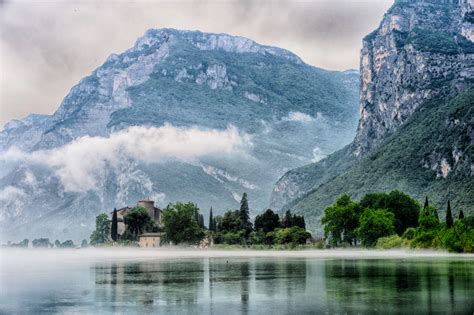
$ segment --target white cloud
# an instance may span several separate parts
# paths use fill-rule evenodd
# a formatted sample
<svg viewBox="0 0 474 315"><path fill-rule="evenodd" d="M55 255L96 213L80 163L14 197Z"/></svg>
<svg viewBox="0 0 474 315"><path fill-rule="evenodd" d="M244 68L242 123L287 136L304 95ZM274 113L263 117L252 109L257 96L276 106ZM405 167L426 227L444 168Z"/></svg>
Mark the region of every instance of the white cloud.
<svg viewBox="0 0 474 315"><path fill-rule="evenodd" d="M318 112L315 117L309 115L301 112L293 112L293 111L288 114L289 115L281 120L286 121L297 122L306 123L310 123L318 120L322 120L323 119L323 115L322 114Z"/></svg>
<svg viewBox="0 0 474 315"><path fill-rule="evenodd" d="M313 150L313 157L312 162L315 163L321 160L326 157L326 156L319 147L315 147Z"/></svg>
<svg viewBox="0 0 474 315"><path fill-rule="evenodd" d="M26 196L25 192L21 189L13 186L8 186L1 190L0 191L0 201L6 201L13 200L17 198Z"/></svg>
<svg viewBox="0 0 474 315"><path fill-rule="evenodd" d="M60 179L66 191L82 192L95 188L98 178L107 166L117 167L123 162L131 159L148 163L156 163L166 160L172 160L191 161L209 155L231 155L244 153L246 147L251 144L249 135L240 133L233 125L224 130L207 130L196 128L181 128L170 125L166 125L158 128L152 127L134 127L112 134L108 137L83 137L61 147L49 150L43 150L27 153L14 148L5 153L0 159L12 161L22 161L50 166Z"/></svg>
<svg viewBox="0 0 474 315"><path fill-rule="evenodd" d="M240 202L242 197L241 195L235 192L232 192L232 195L235 201Z"/></svg>
<svg viewBox="0 0 474 315"><path fill-rule="evenodd" d="M224 170L208 165L200 164L201 167L204 172L217 180L221 183L225 183L224 182L221 178L223 178L231 182L236 182L246 189L254 190L258 188L258 186L236 176L234 176L230 174Z"/></svg>

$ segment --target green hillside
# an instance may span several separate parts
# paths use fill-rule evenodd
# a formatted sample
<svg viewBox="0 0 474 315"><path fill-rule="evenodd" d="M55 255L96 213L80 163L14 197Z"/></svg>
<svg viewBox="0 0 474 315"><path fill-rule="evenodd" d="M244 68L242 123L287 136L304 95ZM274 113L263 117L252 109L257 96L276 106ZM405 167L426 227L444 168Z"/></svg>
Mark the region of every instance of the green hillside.
<svg viewBox="0 0 474 315"><path fill-rule="evenodd" d="M423 106L413 116L410 121L397 132L388 137L382 145L371 154L355 164L346 172L319 186L289 205L294 211L304 214L312 230L320 231L319 219L326 206L334 202L339 195L346 193L357 199L367 192L389 191L395 189L401 190L421 200L428 196L432 204L436 205L442 214L445 210L447 201L450 198L454 214L462 210L466 213L474 214L474 178L472 169L474 161L474 87L466 92L452 99L430 101ZM440 165L444 165L444 170L451 169L445 178L440 171Z"/></svg>

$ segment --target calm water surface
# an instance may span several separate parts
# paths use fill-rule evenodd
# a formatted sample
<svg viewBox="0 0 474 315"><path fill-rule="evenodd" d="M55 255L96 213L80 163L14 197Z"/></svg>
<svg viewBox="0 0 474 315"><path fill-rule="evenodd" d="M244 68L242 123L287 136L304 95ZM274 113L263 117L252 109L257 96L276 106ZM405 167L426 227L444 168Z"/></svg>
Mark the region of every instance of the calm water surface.
<svg viewBox="0 0 474 315"><path fill-rule="evenodd" d="M115 260L57 263L52 260L12 264L4 263L1 269L0 313L26 313L37 314L46 313L83 314L132 313L190 314L199 313L222 314L335 314L399 313L422 314L429 313L452 314L474 314L474 259L436 258L360 259L298 257L277 258L273 257L192 257L187 258L129 260Z"/></svg>

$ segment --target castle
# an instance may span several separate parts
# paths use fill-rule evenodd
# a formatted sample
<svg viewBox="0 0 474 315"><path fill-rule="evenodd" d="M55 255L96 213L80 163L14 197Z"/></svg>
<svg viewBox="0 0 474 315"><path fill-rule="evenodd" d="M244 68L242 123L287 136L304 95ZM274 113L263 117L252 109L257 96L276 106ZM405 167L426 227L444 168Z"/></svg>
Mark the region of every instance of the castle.
<svg viewBox="0 0 474 315"><path fill-rule="evenodd" d="M146 198L137 202L137 207L141 207L147 210L149 215L156 224L160 227L161 221L161 209L155 206L155 202L149 198ZM144 233L139 236L139 243L140 247L159 247L160 243L160 233ZM126 229L126 226L124 222L124 216L134 207L128 207L128 206L117 210L117 235L123 235Z"/></svg>

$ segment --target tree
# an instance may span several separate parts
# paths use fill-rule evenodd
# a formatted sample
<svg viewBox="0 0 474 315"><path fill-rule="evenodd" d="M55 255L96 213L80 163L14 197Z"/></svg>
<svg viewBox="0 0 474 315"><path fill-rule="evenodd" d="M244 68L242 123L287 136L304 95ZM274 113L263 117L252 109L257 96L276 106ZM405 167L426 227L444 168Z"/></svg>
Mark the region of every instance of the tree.
<svg viewBox="0 0 474 315"><path fill-rule="evenodd" d="M450 205L450 201L448 200L447 210L446 215L446 224L447 228L452 228L453 224L453 218Z"/></svg>
<svg viewBox="0 0 474 315"><path fill-rule="evenodd" d="M324 215L321 221L324 227L325 238L329 238L330 243L337 246L341 243L346 243L352 246L357 244L357 240L356 229L359 223L359 217L362 211L358 203L351 200L349 195L343 195L336 200L336 203L330 206L324 210Z"/></svg>
<svg viewBox="0 0 474 315"><path fill-rule="evenodd" d="M420 207L417 201L406 194L397 190L395 190L388 193L370 193L365 195L360 202L360 206L364 209L368 208L373 209L386 209L395 214L395 230L398 235L402 235L405 230L410 227L416 227L418 224L418 220L420 209Z"/></svg>
<svg viewBox="0 0 474 315"><path fill-rule="evenodd" d="M278 214L274 213L271 209L267 209L263 214L259 215L256 216L255 221L255 230L264 232L265 234L269 232L274 231L275 229L280 227L280 220Z"/></svg>
<svg viewBox="0 0 474 315"><path fill-rule="evenodd" d="M59 240L55 240L54 244L56 248L60 248L61 246L61 242Z"/></svg>
<svg viewBox="0 0 474 315"><path fill-rule="evenodd" d="M365 246L370 247L374 247L380 237L389 236L395 234L395 229L394 225L395 215L390 211L386 209L377 209L375 210L367 208L362 214L359 221L359 226L357 229L357 233L361 242Z"/></svg>
<svg viewBox="0 0 474 315"><path fill-rule="evenodd" d="M420 212L419 221L419 227L423 230L433 230L438 228L439 226L439 220L437 216L437 212L435 208L431 206L429 206L425 208Z"/></svg>
<svg viewBox="0 0 474 315"><path fill-rule="evenodd" d="M278 229L276 231L268 233L274 235L274 242L278 244L293 244L291 245L305 244L307 239L311 237L311 234L302 228L296 226L292 226L294 227Z"/></svg>
<svg viewBox="0 0 474 315"><path fill-rule="evenodd" d="M283 228L287 228L295 226L305 229L305 223L304 216L300 216L291 213L291 210L287 210L285 213L284 217L282 218L281 225Z"/></svg>
<svg viewBox="0 0 474 315"><path fill-rule="evenodd" d="M26 238L21 242L19 243L19 247L28 248L29 243L29 239L26 239Z"/></svg>
<svg viewBox="0 0 474 315"><path fill-rule="evenodd" d="M302 229L306 229L306 226L304 216L299 216L295 214L294 216L293 214L293 222L292 226L296 226L302 228Z"/></svg>
<svg viewBox="0 0 474 315"><path fill-rule="evenodd" d="M453 224L453 228L444 230L443 236L442 237L443 245L448 251L455 252L474 252L474 230L469 226L465 220L456 220Z"/></svg>
<svg viewBox="0 0 474 315"><path fill-rule="evenodd" d="M458 219L461 220L465 218L464 215L463 210L461 210L459 214Z"/></svg>
<svg viewBox="0 0 474 315"><path fill-rule="evenodd" d="M124 222L126 225L126 227L132 237L132 240L137 240L139 235L146 231L147 229L151 229L153 225L153 222L146 208L140 207L135 207L129 211L124 217Z"/></svg>
<svg viewBox="0 0 474 315"><path fill-rule="evenodd" d="M205 229L204 220L204 218L202 214L198 214L198 222L199 226L203 229Z"/></svg>
<svg viewBox="0 0 474 315"><path fill-rule="evenodd" d="M419 225L416 231L416 234L411 243L411 247L428 248L437 247L440 240L438 232L440 226L439 221L437 217L437 212L435 208L431 206L429 206L420 210L419 221Z"/></svg>
<svg viewBox="0 0 474 315"><path fill-rule="evenodd" d="M292 226L293 217L292 216L291 211L292 210L288 209L283 217L281 222L281 226L284 228L288 228Z"/></svg>
<svg viewBox="0 0 474 315"><path fill-rule="evenodd" d="M234 211L226 211L220 220L219 225L219 232L238 232L242 230L243 230L243 228L240 213L239 209Z"/></svg>
<svg viewBox="0 0 474 315"><path fill-rule="evenodd" d="M198 243L204 236L204 232L196 220L196 214L200 211L194 203L188 203L184 204L179 202L175 204L169 204L162 213L162 219L165 235L165 240L172 242L174 244L179 244L183 243L192 244Z"/></svg>
<svg viewBox="0 0 474 315"><path fill-rule="evenodd" d="M115 207L114 209L112 218L111 231L111 237L113 241L117 241L118 237L118 226L117 211Z"/></svg>
<svg viewBox="0 0 474 315"><path fill-rule="evenodd" d="M214 217L214 231L216 232L220 232L221 230L221 225L223 217L221 215L217 215L219 216Z"/></svg>
<svg viewBox="0 0 474 315"><path fill-rule="evenodd" d="M428 198L426 195L425 199L424 208L423 206L424 209L428 207L429 205Z"/></svg>
<svg viewBox="0 0 474 315"><path fill-rule="evenodd" d="M209 221L209 229L210 231L214 231L215 233L215 228L213 214L212 207L210 208Z"/></svg>
<svg viewBox="0 0 474 315"><path fill-rule="evenodd" d="M24 240L18 243L11 244L12 247L27 248L28 248L29 243L29 239L24 239Z"/></svg>
<svg viewBox="0 0 474 315"><path fill-rule="evenodd" d="M40 238L38 239L34 239L32 243L33 247L36 248L49 248L51 245L49 241L49 238Z"/></svg>
<svg viewBox="0 0 474 315"><path fill-rule="evenodd" d="M109 240L110 230L110 221L108 218L107 214L103 213L104 214L99 214L96 218L96 230L94 231L90 237L90 242L92 245L101 244L106 242Z"/></svg>
<svg viewBox="0 0 474 315"><path fill-rule="evenodd" d="M73 241L71 240L67 240L61 244L61 248L74 248L75 246Z"/></svg>
<svg viewBox="0 0 474 315"><path fill-rule="evenodd" d="M88 243L86 239L83 239L81 243L81 248L85 248L88 247Z"/></svg>
<svg viewBox="0 0 474 315"><path fill-rule="evenodd" d="M252 230L252 223L250 222L249 209L248 202L247 193L244 193L241 200L240 207L239 215L242 227L245 231L246 235L247 237Z"/></svg>

